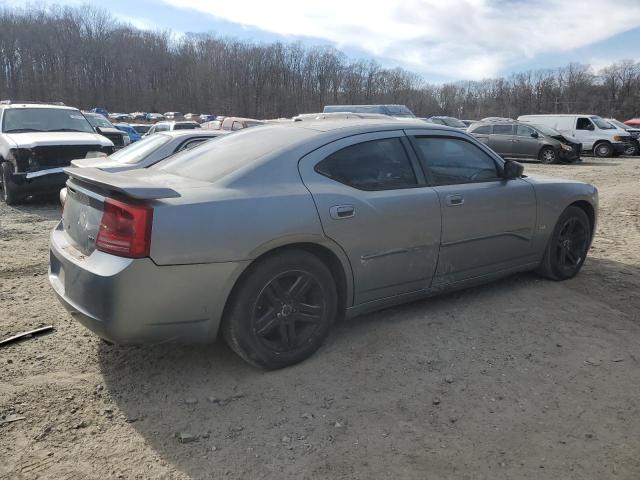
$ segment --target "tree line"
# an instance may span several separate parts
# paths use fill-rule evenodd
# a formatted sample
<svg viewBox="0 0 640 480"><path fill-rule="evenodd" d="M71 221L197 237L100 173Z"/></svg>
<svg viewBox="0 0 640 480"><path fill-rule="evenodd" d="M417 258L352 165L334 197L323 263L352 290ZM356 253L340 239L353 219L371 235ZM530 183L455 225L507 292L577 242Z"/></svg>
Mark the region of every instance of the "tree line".
<svg viewBox="0 0 640 480"><path fill-rule="evenodd" d="M105 11L91 7L53 7L34 9L5 8L0 10L0 99L59 101L82 108L103 107L111 111L174 111L236 115L258 118L273 118L320 111L325 104L405 104L419 116L448 115L466 119L477 119L489 116L517 116L521 114L585 112L626 119L640 114L640 62L620 61L596 72L590 66L573 63L561 68L522 72L504 78L436 84L428 84L419 75L400 68L384 68L374 60L352 60L337 50L327 47L306 47L299 43L255 43L205 34L176 35L170 31L150 31L137 29L116 19Z"/></svg>

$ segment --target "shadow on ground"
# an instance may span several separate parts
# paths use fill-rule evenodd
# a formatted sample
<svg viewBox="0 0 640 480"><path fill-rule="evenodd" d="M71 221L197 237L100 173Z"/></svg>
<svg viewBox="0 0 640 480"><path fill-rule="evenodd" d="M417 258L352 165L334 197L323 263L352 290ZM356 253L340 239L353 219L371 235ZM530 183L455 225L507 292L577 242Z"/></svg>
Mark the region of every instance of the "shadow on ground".
<svg viewBox="0 0 640 480"><path fill-rule="evenodd" d="M638 267L590 258L583 274L572 281L559 283L542 280L531 274L517 275L495 283L393 308L340 323L318 354L299 365L276 372L261 371L245 364L221 342L211 346L100 347L99 357L108 392L134 428L163 460L195 479L225 475L229 478L388 478L399 475L403 478L479 478L492 477L496 468L507 477L537 475L543 466L546 478L586 478L568 473L608 476L614 444L618 471L624 471L628 454L631 469L640 444L634 435L640 424L626 415L640 385L637 362L616 363L615 373L585 366L584 358L604 358L611 349L636 359L639 333L632 310L640 306L639 292L619 292L619 286L637 287ZM195 441L182 444L180 434L191 435ZM593 289L605 293L596 297Z"/></svg>

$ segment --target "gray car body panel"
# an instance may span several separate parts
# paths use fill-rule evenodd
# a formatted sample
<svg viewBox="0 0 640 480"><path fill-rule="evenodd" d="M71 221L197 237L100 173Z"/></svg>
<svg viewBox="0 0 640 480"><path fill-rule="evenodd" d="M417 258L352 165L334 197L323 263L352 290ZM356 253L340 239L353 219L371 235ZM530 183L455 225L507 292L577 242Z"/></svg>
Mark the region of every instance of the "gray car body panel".
<svg viewBox="0 0 640 480"><path fill-rule="evenodd" d="M344 270L346 315L352 315L444 291L480 283L506 274L535 267L539 263L558 216L571 203L584 200L597 209L597 191L593 186L578 182L531 178L431 187L418 168L419 185L414 188L371 192L354 189L315 173L314 165L336 150L370 139L400 137L415 167L419 159L410 146L414 135L455 137L469 141L492 157L500 170L505 161L480 142L459 130L413 121L312 121L265 126L232 134L255 150L255 160L212 181L195 180L164 171L162 166L116 173L70 172L69 187L85 189L94 204L94 219L100 211L100 199L110 188L128 197L153 198L153 229L150 258L131 260L105 254L77 240L92 234L91 225L74 233L65 231L64 223L52 232L50 280L61 300L83 323L103 337L121 343L170 340L209 341L215 337L228 298L236 282L257 258L275 249L292 245L310 244L332 252ZM347 219L331 218L331 208L345 204L355 206L355 216ZM443 203L451 192L465 195L464 207L446 207ZM266 138L274 138L259 147L251 143L251 138ZM178 194L162 199L162 189L169 189ZM64 221L71 224L81 217L79 212Z"/></svg>

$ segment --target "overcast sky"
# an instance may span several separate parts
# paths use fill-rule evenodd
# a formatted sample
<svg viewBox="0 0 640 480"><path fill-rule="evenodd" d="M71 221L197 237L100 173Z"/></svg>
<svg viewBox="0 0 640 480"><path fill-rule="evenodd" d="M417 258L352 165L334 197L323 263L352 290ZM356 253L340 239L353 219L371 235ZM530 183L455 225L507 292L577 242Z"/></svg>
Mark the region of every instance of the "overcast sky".
<svg viewBox="0 0 640 480"><path fill-rule="evenodd" d="M91 4L99 5L121 19L141 28L152 29L171 29L177 32L210 32L256 41L301 41L306 44L334 45L351 57L372 58L389 67L401 66L421 74L429 81L441 81L488 78L534 68L551 68L575 61L600 67L624 58L640 60L640 0L320 0L94 0ZM0 0L1 4L25 6L24 0ZM61 0L54 3L75 5L85 3L81 0Z"/></svg>

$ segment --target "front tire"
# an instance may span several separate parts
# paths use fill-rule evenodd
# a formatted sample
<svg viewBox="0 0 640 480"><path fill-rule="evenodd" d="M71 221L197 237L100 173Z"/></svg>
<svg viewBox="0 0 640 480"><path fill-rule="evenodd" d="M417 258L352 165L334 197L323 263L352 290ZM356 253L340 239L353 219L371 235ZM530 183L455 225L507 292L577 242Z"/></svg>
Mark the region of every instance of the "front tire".
<svg viewBox="0 0 640 480"><path fill-rule="evenodd" d="M2 181L2 197L4 201L7 205L14 205L22 199L18 193L15 185L11 179L12 169L11 164L7 162L3 162L0 167L0 173Z"/></svg>
<svg viewBox="0 0 640 480"><path fill-rule="evenodd" d="M607 142L600 142L594 146L593 152L596 157L603 158L610 158L613 154L613 148L611 144Z"/></svg>
<svg viewBox="0 0 640 480"><path fill-rule="evenodd" d="M312 355L321 345L327 336L337 313L337 295L336 284L331 273L325 264L315 256L303 250L291 250L269 256L252 266L234 291L221 327L223 336L230 347L242 358L253 365L267 369L278 369L298 363Z"/></svg>
<svg viewBox="0 0 640 480"><path fill-rule="evenodd" d="M547 246L543 260L537 271L543 277L554 280L566 280L574 277L580 270L586 258L591 241L591 226L588 216L581 208L574 206L569 206L562 214L558 220Z"/></svg>
<svg viewBox="0 0 640 480"><path fill-rule="evenodd" d="M540 161L545 164L553 164L557 162L558 156L554 148L550 147L545 147L540 150L539 157Z"/></svg>

